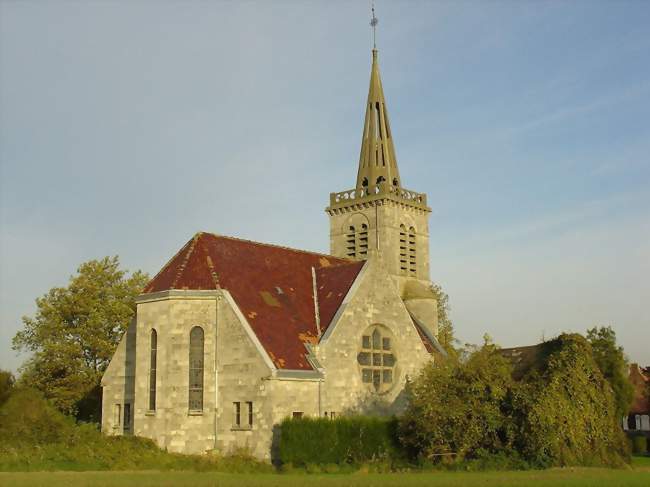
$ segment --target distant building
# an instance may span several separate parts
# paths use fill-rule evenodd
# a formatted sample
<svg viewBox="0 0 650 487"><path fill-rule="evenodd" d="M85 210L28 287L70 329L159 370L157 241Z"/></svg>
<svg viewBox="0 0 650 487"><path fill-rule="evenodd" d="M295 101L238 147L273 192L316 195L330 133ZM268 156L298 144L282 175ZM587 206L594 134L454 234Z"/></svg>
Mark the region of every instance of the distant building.
<svg viewBox="0 0 650 487"><path fill-rule="evenodd" d="M647 394L650 394L650 368L643 369L635 363L630 365L630 370L629 377L635 389L634 401L627 417L623 419L623 429L630 433L642 432L650 437L650 399Z"/></svg>
<svg viewBox="0 0 650 487"><path fill-rule="evenodd" d="M275 428L285 417L332 417L361 410L393 415L405 407L404 388L408 377L413 377L442 350L437 342L437 305L429 275L429 212L426 195L405 189L400 179L376 53L373 49L371 76L356 184L351 190L329 194L330 255L326 255L199 232L164 266L137 299L137 316L126 332L102 380L103 394L102 430L108 434L133 434L154 439L160 446L176 452L197 453L212 450L226 452L246 447L257 457L270 459ZM311 194L308 188L295 188L305 196ZM215 209L227 213L232 210L226 207Z"/></svg>

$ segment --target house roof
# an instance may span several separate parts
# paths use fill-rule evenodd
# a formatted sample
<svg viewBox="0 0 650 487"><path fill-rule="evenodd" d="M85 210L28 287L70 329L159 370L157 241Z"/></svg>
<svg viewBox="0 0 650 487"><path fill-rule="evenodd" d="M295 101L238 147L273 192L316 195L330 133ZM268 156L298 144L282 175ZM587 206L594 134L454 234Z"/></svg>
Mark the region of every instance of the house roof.
<svg viewBox="0 0 650 487"><path fill-rule="evenodd" d="M539 363L542 358L544 343L534 345L499 349L499 353L510 361L513 366L513 377L517 380L521 379L525 374Z"/></svg>
<svg viewBox="0 0 650 487"><path fill-rule="evenodd" d="M638 364L635 363L630 365L629 378L635 389L634 400L630 410L630 414L650 414L650 397L647 396L650 394L650 370L640 368Z"/></svg>
<svg viewBox="0 0 650 487"><path fill-rule="evenodd" d="M205 290L224 289L228 290L276 367L282 369L311 370L312 366L307 359L306 344L318 342L318 331L316 322L312 268L315 270L321 330L326 330L364 264L327 255L201 232L188 241L182 248L145 287L144 294L174 289L185 290Z"/></svg>

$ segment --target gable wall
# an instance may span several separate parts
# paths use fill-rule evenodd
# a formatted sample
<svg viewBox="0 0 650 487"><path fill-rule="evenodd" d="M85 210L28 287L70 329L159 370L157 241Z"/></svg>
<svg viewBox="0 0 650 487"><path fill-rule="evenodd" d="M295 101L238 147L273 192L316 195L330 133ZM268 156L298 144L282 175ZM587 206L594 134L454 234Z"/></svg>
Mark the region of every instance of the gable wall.
<svg viewBox="0 0 650 487"><path fill-rule="evenodd" d="M354 295L344 309L338 323L331 325L316 352L319 361L325 370L325 379L322 396L322 411L349 412L359 411L375 413L392 414L400 412L405 406L403 392L407 377L415 377L424 365L433 359L424 346L400 297L397 287L377 258L371 258L368 262L366 270L360 275L361 282ZM393 336L392 345L397 360L391 390L381 395L374 393L371 386L362 382L360 367L357 361L357 356L361 348L362 335L371 326L379 323L389 329Z"/></svg>
<svg viewBox="0 0 650 487"><path fill-rule="evenodd" d="M216 449L225 454L231 453L239 449L245 449L259 458L269 458L273 425L271 399L267 385L271 371L260 350L250 338L240 317L233 307L234 302L220 295L218 303L217 334L217 380L218 384L217 397L219 407L217 413L217 436ZM235 426L235 402L241 403L241 427ZM249 429L247 402L253 402L253 426Z"/></svg>

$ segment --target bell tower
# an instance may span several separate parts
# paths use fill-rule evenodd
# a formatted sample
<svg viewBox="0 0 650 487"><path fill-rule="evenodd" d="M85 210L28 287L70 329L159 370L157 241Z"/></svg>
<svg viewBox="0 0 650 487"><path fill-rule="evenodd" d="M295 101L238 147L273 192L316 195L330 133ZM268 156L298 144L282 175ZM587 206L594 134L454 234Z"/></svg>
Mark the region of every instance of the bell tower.
<svg viewBox="0 0 650 487"><path fill-rule="evenodd" d="M402 287L408 281L415 279L429 282L429 244L428 217L431 210L427 205L426 195L405 189L400 178L395 151L379 69L377 51L375 47L372 51L372 65L356 184L356 188L330 194L330 203L326 210L330 219L330 253L335 256L361 260L367 259L370 254L376 252L390 274L398 278Z"/></svg>

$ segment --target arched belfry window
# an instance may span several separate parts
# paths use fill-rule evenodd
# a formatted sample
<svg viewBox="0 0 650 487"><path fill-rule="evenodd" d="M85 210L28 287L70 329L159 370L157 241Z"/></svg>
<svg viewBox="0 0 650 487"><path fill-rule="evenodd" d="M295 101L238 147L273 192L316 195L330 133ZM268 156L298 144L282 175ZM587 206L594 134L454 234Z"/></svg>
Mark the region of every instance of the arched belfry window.
<svg viewBox="0 0 650 487"><path fill-rule="evenodd" d="M409 267L409 274L415 277L417 268L416 255L416 233L414 227L410 227L408 234L408 255L409 259L408 263Z"/></svg>
<svg viewBox="0 0 650 487"><path fill-rule="evenodd" d="M408 274L408 265L407 234L407 230L404 225L400 225L400 233L399 237L400 241L399 250L400 270L401 274Z"/></svg>
<svg viewBox="0 0 650 487"><path fill-rule="evenodd" d="M152 329L150 336L150 359L149 382L149 410L154 411L156 408L156 379L157 357L157 333L155 329Z"/></svg>
<svg viewBox="0 0 650 487"><path fill-rule="evenodd" d="M190 333L189 362L189 411L203 411L203 405L204 371L204 331L200 326L194 326Z"/></svg>
<svg viewBox="0 0 650 487"><path fill-rule="evenodd" d="M346 244L347 256L352 258L356 257L356 230L354 225L350 225L346 234Z"/></svg>
<svg viewBox="0 0 650 487"><path fill-rule="evenodd" d="M367 258L369 245L369 227L365 218L361 215L356 215L356 218L351 219L354 224L346 225L345 232L346 255L350 258L358 258L363 259Z"/></svg>

